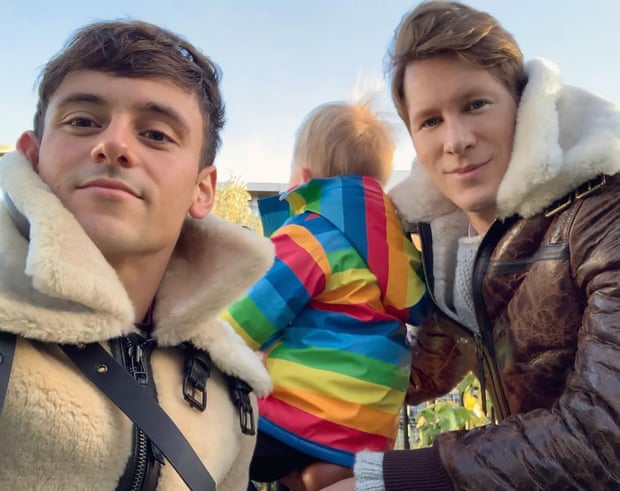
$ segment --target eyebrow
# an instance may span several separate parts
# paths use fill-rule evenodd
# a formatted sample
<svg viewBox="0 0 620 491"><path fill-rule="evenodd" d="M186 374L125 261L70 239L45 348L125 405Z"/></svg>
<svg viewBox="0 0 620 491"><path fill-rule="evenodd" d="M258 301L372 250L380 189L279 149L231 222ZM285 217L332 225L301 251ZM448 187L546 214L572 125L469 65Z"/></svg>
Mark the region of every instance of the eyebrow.
<svg viewBox="0 0 620 491"><path fill-rule="evenodd" d="M94 94L90 93L72 93L67 96L59 101L58 107L63 107L71 104L78 103L89 103L99 105L104 105L104 99Z"/></svg>
<svg viewBox="0 0 620 491"><path fill-rule="evenodd" d="M161 116L174 122L185 132L189 132L189 125L186 119L173 107L156 102L150 101L138 101L133 106L137 111L156 114ZM72 104L81 103L93 104L99 106L103 106L107 104L105 99L93 93L77 92L68 95L59 101L58 107L65 107Z"/></svg>
<svg viewBox="0 0 620 491"><path fill-rule="evenodd" d="M488 91L481 87L475 85L468 88L463 92L459 94L454 99L460 104L466 101L476 98L484 97ZM436 109L432 107L423 108L418 111L414 112L411 118L411 121L423 120L427 118L435 115Z"/></svg>
<svg viewBox="0 0 620 491"><path fill-rule="evenodd" d="M186 133L190 130L189 125L185 117L175 109L170 106L158 103L152 102L140 103L137 104L137 108L143 111L152 113L164 116L164 117L173 121Z"/></svg>

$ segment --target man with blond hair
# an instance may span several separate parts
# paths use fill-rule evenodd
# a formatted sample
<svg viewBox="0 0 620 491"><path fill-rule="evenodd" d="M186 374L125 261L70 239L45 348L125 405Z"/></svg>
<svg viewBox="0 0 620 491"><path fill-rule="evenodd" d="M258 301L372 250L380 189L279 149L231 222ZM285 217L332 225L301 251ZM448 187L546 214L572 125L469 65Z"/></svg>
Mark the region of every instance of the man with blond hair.
<svg viewBox="0 0 620 491"><path fill-rule="evenodd" d="M433 320L422 327L414 343L409 403L416 404L447 392L470 370L475 372L493 404L486 411L496 421L484 427L441 434L430 448L382 453L364 452L356 455L355 478L331 489L382 490L492 490L570 489L607 490L620 488L618 449L620 438L620 247L620 106L595 94L563 84L556 66L539 58L526 64L513 37L490 15L456 2L423 2L402 20L392 46L392 94L398 113L408 129L417 155L410 176L390 193L403 218L420 235L426 280L437 310Z"/></svg>

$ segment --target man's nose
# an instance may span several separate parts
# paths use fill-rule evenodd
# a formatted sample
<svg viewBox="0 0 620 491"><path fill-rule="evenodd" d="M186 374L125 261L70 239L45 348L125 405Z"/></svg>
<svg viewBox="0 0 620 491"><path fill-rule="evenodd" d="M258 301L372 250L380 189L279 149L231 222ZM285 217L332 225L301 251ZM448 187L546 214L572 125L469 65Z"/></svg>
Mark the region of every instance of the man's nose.
<svg viewBox="0 0 620 491"><path fill-rule="evenodd" d="M130 167L135 165L136 160L133 151L134 137L129 127L125 123L111 123L104 131L99 134L99 139L91 151L91 156L94 162L125 167Z"/></svg>
<svg viewBox="0 0 620 491"><path fill-rule="evenodd" d="M475 144L475 135L470 125L461 118L453 118L445 121L445 126L446 130L444 142L444 151L447 153L460 155Z"/></svg>

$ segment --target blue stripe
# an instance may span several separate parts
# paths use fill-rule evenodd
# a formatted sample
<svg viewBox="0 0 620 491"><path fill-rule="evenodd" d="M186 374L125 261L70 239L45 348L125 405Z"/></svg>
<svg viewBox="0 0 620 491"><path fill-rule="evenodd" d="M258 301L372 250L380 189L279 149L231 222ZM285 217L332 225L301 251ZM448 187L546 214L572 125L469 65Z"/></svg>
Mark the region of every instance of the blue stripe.
<svg viewBox="0 0 620 491"><path fill-rule="evenodd" d="M272 284L273 290L285 300L289 310L295 313L299 313L311 299L306 286L297 275L287 264L277 257L271 269L264 278L268 282ZM262 304L259 304L262 310ZM268 299L260 299L264 301Z"/></svg>
<svg viewBox="0 0 620 491"><path fill-rule="evenodd" d="M321 306L314 302L311 310L305 310L299 314L295 322L295 326L305 327L328 328L336 332L349 333L356 333L362 335L374 334L385 336L391 336L400 332L402 323L396 319L391 317L387 318L385 313L382 319L361 321L352 315L354 305L349 307L346 313L333 311L321 310ZM360 307L366 313L376 315L376 311L368 312L366 305Z"/></svg>
<svg viewBox="0 0 620 491"><path fill-rule="evenodd" d="M291 215L289 203L286 201L282 200L280 195L275 196L271 196L259 199L258 202L258 207L264 234L265 236L270 237Z"/></svg>
<svg viewBox="0 0 620 491"><path fill-rule="evenodd" d="M289 304L287 299L283 298L281 293L278 288L269 281L259 281L248 291L247 296L258 308L272 325L276 329L285 327L298 313Z"/></svg>
<svg viewBox="0 0 620 491"><path fill-rule="evenodd" d="M343 206L344 217L343 230L360 255L367 261L368 255L368 241L372 239L368 235L368 224L365 206L366 206L364 189L358 181L353 185L344 181L341 193L346 192L347 200L345 206ZM374 238L385 241L385 237L378 237ZM384 215L380 218L384 220Z"/></svg>
<svg viewBox="0 0 620 491"><path fill-rule="evenodd" d="M259 430L268 434L285 444L304 453L315 457L320 460L329 462L349 468L353 468L355 454L341 450L328 447L317 443L311 442L281 428L262 416L259 416Z"/></svg>
<svg viewBox="0 0 620 491"><path fill-rule="evenodd" d="M284 339L288 348L301 350L312 347L331 349L335 351L347 352L382 361L391 364L408 365L411 350L406 346L404 334L399 334L398 340L393 340L382 334L371 335L367 332L360 334L351 334L325 329L292 327L286 330Z"/></svg>

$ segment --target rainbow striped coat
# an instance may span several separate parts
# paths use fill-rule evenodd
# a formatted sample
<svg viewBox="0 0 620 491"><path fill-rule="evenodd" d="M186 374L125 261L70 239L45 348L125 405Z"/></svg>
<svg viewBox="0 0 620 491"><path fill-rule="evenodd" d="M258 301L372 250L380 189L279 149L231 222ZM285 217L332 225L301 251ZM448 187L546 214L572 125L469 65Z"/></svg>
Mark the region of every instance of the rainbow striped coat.
<svg viewBox="0 0 620 491"><path fill-rule="evenodd" d="M410 353L405 341L405 323L420 324L430 309L420 271L419 255L403 232L391 202L376 179L362 176L340 176L327 179L314 179L282 195L261 200L259 204L266 234L271 236L277 255L274 265L249 291L246 296L233 304L223 316L252 348L265 350L265 363L275 386L272 394L259 400L260 415L259 428L288 445L322 460L349 467L353 466L354 454L362 449L385 450L392 447L396 436L399 416L408 384Z"/></svg>

